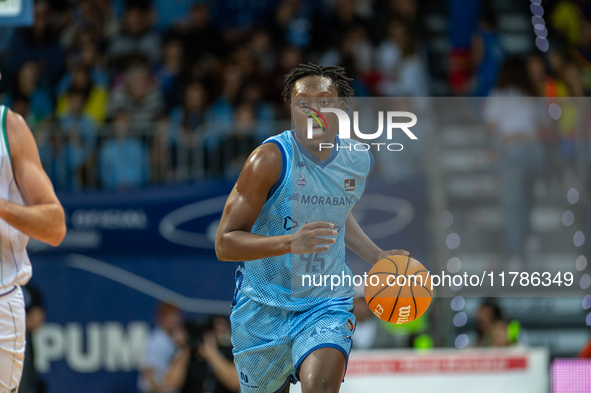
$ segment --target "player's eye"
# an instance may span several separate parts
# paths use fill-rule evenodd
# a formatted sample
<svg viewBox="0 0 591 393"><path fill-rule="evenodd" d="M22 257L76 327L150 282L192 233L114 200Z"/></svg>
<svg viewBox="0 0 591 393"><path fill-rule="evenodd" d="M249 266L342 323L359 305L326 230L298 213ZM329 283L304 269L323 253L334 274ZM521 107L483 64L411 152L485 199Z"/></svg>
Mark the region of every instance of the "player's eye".
<svg viewBox="0 0 591 393"><path fill-rule="evenodd" d="M331 102L327 99L325 100L321 100L321 105L329 105L330 103Z"/></svg>

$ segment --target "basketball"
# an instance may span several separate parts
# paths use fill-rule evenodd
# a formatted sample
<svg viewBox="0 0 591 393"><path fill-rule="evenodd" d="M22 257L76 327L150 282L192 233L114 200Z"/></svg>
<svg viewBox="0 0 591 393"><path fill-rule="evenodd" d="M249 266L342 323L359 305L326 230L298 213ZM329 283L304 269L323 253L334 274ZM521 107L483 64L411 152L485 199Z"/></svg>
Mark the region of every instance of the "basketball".
<svg viewBox="0 0 591 393"><path fill-rule="evenodd" d="M408 256L397 255L388 257L381 260L372 267L368 274L364 289L365 298L370 309L376 316L385 321L396 324L402 324L410 322L421 316L428 308L432 300L431 278L427 269L418 261Z"/></svg>

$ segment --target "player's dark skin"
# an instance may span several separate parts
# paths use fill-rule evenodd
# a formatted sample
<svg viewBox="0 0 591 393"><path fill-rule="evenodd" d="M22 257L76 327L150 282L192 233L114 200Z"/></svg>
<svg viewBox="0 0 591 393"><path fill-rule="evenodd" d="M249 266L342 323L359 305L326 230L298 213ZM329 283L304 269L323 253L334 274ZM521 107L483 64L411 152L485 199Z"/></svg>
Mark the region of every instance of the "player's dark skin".
<svg viewBox="0 0 591 393"><path fill-rule="evenodd" d="M278 147L273 143L267 143L257 148L248 159L243 168L239 178L226 203L216 237L216 255L222 261L240 262L284 255L289 253L300 254L320 253L328 250L330 246L336 242L334 224L327 222L314 222L303 225L295 235L267 236L250 233L251 229L260 214L269 193L279 178L282 165L282 158ZM324 114L328 125L328 130L312 139L307 139L307 120L309 116L295 106L301 100L302 104L318 110L324 105L343 109L345 104L338 100L338 93L330 78L319 76L308 76L297 81L292 92L292 99L294 103L292 114L296 130L296 139L313 154L322 160L328 159L333 149L318 149L319 143L334 143L338 122L335 114ZM338 392L345 373L346 359L339 350L332 348L321 348L314 351L305 358L297 371L304 393L319 393ZM381 259L391 255L409 255L405 250L382 250L373 243L362 230L351 213L346 219L345 245L354 252L372 265ZM290 391L288 385L283 392Z"/></svg>

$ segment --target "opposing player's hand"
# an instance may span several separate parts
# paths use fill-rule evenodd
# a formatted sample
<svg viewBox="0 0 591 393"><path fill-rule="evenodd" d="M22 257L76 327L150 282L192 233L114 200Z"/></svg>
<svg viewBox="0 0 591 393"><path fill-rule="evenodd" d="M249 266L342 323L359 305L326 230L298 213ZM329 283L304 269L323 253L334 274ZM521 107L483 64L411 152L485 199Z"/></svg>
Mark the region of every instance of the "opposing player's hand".
<svg viewBox="0 0 591 393"><path fill-rule="evenodd" d="M398 256L396 255L408 256L409 254L409 252L404 250L400 250L394 249L395 250L391 250L383 251L383 252L379 254L378 259L379 260L375 261L376 263L380 260L388 257L389 256Z"/></svg>
<svg viewBox="0 0 591 393"><path fill-rule="evenodd" d="M292 235L291 244L291 253L296 254L305 254L325 252L329 249L329 245L336 243L336 238L319 237L322 236L335 236L339 233L334 229L334 224L327 222L314 222L303 225L296 234Z"/></svg>

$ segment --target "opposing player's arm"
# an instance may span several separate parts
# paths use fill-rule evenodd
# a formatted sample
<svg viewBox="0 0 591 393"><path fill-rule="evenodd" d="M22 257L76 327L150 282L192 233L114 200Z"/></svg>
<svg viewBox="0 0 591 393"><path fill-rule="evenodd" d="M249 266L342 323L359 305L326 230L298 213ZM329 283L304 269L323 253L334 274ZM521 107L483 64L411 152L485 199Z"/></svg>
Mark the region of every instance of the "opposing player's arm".
<svg viewBox="0 0 591 393"><path fill-rule="evenodd" d="M351 212L349 214L346 221L345 243L346 247L350 249L367 262L373 265L385 257L392 255L409 255L408 251L400 250L391 250L385 251L378 247L365 233L361 228Z"/></svg>
<svg viewBox="0 0 591 393"><path fill-rule="evenodd" d="M283 163L280 149L273 143L267 143L257 148L248 159L243 168L239 178L226 203L216 237L215 248L218 259L222 261L247 261L283 255L291 252L301 254L328 251L328 244L333 244L336 239L326 238L318 238L318 236L336 236L336 231L327 228L333 228L334 224L323 222L318 222L306 224L294 235L269 236L254 234L250 232L262 209L272 188L279 179Z"/></svg>
<svg viewBox="0 0 591 393"><path fill-rule="evenodd" d="M6 117L6 130L15 180L19 188L25 204L24 206L0 199L0 218L16 229L33 238L55 246L60 244L66 234L65 216L64 211L55 193L51 183L41 164L37 147L33 136L23 117L8 110Z"/></svg>

